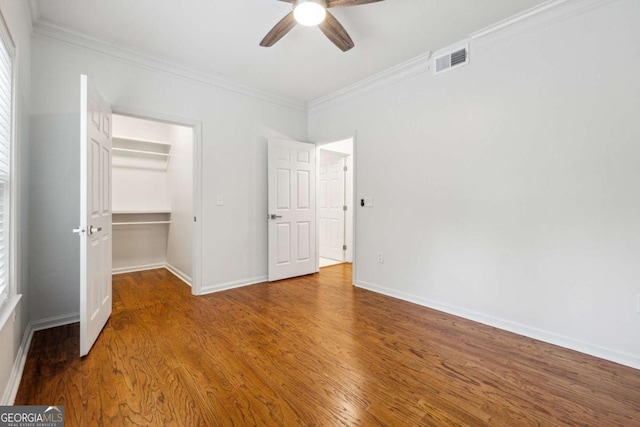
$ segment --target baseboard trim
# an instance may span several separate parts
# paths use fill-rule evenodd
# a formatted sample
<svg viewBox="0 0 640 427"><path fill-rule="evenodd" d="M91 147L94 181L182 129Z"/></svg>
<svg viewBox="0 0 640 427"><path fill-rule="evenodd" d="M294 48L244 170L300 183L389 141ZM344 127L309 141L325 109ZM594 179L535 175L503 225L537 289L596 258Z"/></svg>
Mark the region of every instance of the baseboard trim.
<svg viewBox="0 0 640 427"><path fill-rule="evenodd" d="M206 286L201 289L200 295L203 295L223 291L241 287L253 285L266 282L268 279L267 275L262 276L220 284L211 286Z"/></svg>
<svg viewBox="0 0 640 427"><path fill-rule="evenodd" d="M168 263L167 262L164 266L165 269L181 280L186 284L191 287L192 287L192 279L191 277L187 275L179 269Z"/></svg>
<svg viewBox="0 0 640 427"><path fill-rule="evenodd" d="M80 313L71 313L69 314L62 315L31 321L29 324L34 332L51 328L80 322Z"/></svg>
<svg viewBox="0 0 640 427"><path fill-rule="evenodd" d="M113 275L129 273L143 271L164 268L166 267L166 263L159 263L155 264L151 264L138 266L126 267L113 268L112 273Z"/></svg>
<svg viewBox="0 0 640 427"><path fill-rule="evenodd" d="M16 356L9 380L0 404L1 406L13 405L16 397L23 374L29 350L34 333L37 331L79 322L79 313L73 313L71 314L56 316L29 322L26 328Z"/></svg>
<svg viewBox="0 0 640 427"><path fill-rule="evenodd" d="M610 361L636 369L640 369L640 357L620 352L584 342L565 336L485 314L413 295L361 280L356 280L355 285L357 287L419 305L442 312L504 330L551 344Z"/></svg>
<svg viewBox="0 0 640 427"><path fill-rule="evenodd" d="M26 328L12 368L11 374L4 393L0 401L0 405L5 406L10 406L14 404L21 380L32 338L34 332L30 322Z"/></svg>

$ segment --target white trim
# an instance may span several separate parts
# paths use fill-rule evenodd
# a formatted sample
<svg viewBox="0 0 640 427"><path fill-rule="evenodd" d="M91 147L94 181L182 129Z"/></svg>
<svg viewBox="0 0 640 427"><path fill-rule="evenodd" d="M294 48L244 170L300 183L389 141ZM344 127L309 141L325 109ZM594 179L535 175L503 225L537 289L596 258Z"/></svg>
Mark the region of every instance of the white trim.
<svg viewBox="0 0 640 427"><path fill-rule="evenodd" d="M379 73L336 91L330 94L309 102L308 107L309 114L313 114L339 104L368 92L373 91L400 81L428 71L431 57L431 52L427 52Z"/></svg>
<svg viewBox="0 0 640 427"><path fill-rule="evenodd" d="M278 96L240 84L230 79L204 72L178 64L168 59L143 53L117 44L89 36L83 33L68 29L45 19L40 19L32 25L34 35L87 49L104 55L128 64L160 72L209 86L215 87L291 109L303 112L307 111L306 104L293 100Z"/></svg>
<svg viewBox="0 0 640 427"><path fill-rule="evenodd" d="M112 268L112 274L115 275L135 272L166 268L166 263L158 263L156 264L149 264L137 266L124 267Z"/></svg>
<svg viewBox="0 0 640 427"><path fill-rule="evenodd" d="M16 295L11 295L5 300L0 299L0 331L3 330L7 322L11 317L15 310L22 296L21 294L14 294Z"/></svg>
<svg viewBox="0 0 640 427"><path fill-rule="evenodd" d="M351 162L350 166L351 170L352 180L351 184L352 190L351 210L352 216L351 222L352 234L351 242L344 243L351 246L345 254L345 258L343 262L352 264L352 280L355 281L355 264L356 260L355 256L356 240L356 220L358 204L356 194L356 145L357 131L355 130L350 136L339 138L325 140L313 143L316 147L316 180L317 186L319 186L320 172L319 160L320 158L320 151L325 145L346 140L351 140L352 148L352 153L349 155ZM316 252L317 256L316 267L316 272L320 271L319 259L320 257L320 246L319 227L316 227ZM316 191L316 217L318 217L319 209L319 191ZM348 252L350 257L346 256Z"/></svg>
<svg viewBox="0 0 640 427"><path fill-rule="evenodd" d="M33 330L31 324L28 324L21 341L20 346L16 354L11 372L5 389L1 399L0 400L0 405L5 406L9 406L14 404L22 377L33 334Z"/></svg>
<svg viewBox="0 0 640 427"><path fill-rule="evenodd" d="M0 9L0 42L7 53L8 69L10 90L8 126L10 126L7 144L8 164L5 193L7 206L2 209L5 214L3 225L6 229L5 242L6 257L8 261L6 265L6 281L0 291L0 312L5 319L1 322L3 326L13 312L18 301L13 299L17 292L17 288L19 269L17 254L18 210L19 203L17 182L18 172L16 166L18 164L17 153L18 122L17 118L18 108L18 98L17 81L18 69L17 48L6 20L2 11ZM11 308L5 308L13 304Z"/></svg>
<svg viewBox="0 0 640 427"><path fill-rule="evenodd" d="M28 8L29 15L30 19L30 24L33 29L33 24L39 20L41 15L39 5L37 0L27 0L29 1L24 1L24 2Z"/></svg>
<svg viewBox="0 0 640 427"><path fill-rule="evenodd" d="M31 327L34 332L38 331L66 325L80 322L80 313L70 313L69 314L65 314L42 319L36 320L32 320L29 324L27 328Z"/></svg>
<svg viewBox="0 0 640 427"><path fill-rule="evenodd" d="M556 20L571 16L575 16L588 10L598 7L616 0L550 0L505 19L473 33L470 36L473 41L491 42L506 37L512 37L514 33L540 26Z"/></svg>
<svg viewBox="0 0 640 427"><path fill-rule="evenodd" d="M480 44L512 36L516 32L540 26L552 21L575 15L617 0L550 0L476 32L447 47L437 50L438 54L451 50L451 46L459 46L471 40ZM343 88L328 95L310 101L308 105L308 114L310 115L338 105L370 91L376 90L394 83L405 80L430 69L433 52L427 52L382 72Z"/></svg>
<svg viewBox="0 0 640 427"><path fill-rule="evenodd" d="M358 134L357 130L354 130L353 137L353 150L352 165L353 171L352 175L353 183L353 192L352 196L353 200L353 221L352 252L352 285L355 285L357 280L356 273L357 269L356 264L357 259L356 255L357 245L357 234L358 212L359 205L358 200L357 172L358 170L357 166L358 152L357 146Z"/></svg>
<svg viewBox="0 0 640 427"><path fill-rule="evenodd" d="M405 293L365 281L359 280L355 283L357 287L419 305L466 319L548 343L614 362L640 370L640 357L620 352L581 341L562 335L474 311Z"/></svg>
<svg viewBox="0 0 640 427"><path fill-rule="evenodd" d="M192 281L191 277L190 277L179 269L172 265L168 263L166 263L163 267L167 270L186 284L190 287L192 286Z"/></svg>
<svg viewBox="0 0 640 427"><path fill-rule="evenodd" d="M257 284L264 283L268 281L268 275L263 276L235 281L214 285L203 287L199 295L203 295L218 292Z"/></svg>
<svg viewBox="0 0 640 427"><path fill-rule="evenodd" d="M38 331L79 322L80 318L79 313L72 313L29 322L23 335L21 343L16 355L10 377L1 400L0 405L13 405L17 394L24 370L28 354L34 333Z"/></svg>

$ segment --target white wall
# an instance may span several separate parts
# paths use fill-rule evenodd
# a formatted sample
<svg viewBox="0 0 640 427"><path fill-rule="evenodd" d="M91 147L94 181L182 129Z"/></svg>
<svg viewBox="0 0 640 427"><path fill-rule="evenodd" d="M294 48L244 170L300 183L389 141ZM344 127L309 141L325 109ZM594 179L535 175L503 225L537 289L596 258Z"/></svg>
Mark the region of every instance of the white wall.
<svg viewBox="0 0 640 427"><path fill-rule="evenodd" d="M202 250L203 256L202 281L205 291L267 278L267 256L266 137L285 135L294 139L304 139L307 134L306 113L150 68L134 65L130 62L88 49L36 35L33 40L33 68L32 165L31 186L38 209L33 209L31 217L31 318L38 319L78 312L79 298L79 247L77 238L70 231L79 222L79 152L78 147L79 105L79 74L87 73L109 103L132 110L153 112L201 122L203 139L201 161L203 166L202 217ZM215 194L225 194L225 206L216 207Z"/></svg>
<svg viewBox="0 0 640 427"><path fill-rule="evenodd" d="M193 184L194 180L193 161L193 129L179 126L173 126L171 139L172 144L170 164L167 171L168 177L168 191L171 209L171 223L169 230L167 253L167 263L173 271L181 275L183 279L190 282L192 278L192 254L194 229L193 224Z"/></svg>
<svg viewBox="0 0 640 427"><path fill-rule="evenodd" d="M541 24L471 43L471 64L434 77L429 71L337 104L317 107L309 117L309 136L312 141L326 141L357 132L357 196L373 195L374 208L358 208L356 238L356 280L363 286L640 368L640 314L636 313L635 296L640 293L640 194L636 188L640 180L640 83L640 1L618 0L571 17L544 20ZM385 264L376 263L376 252L384 250Z"/></svg>
<svg viewBox="0 0 640 427"><path fill-rule="evenodd" d="M28 303L30 294L28 283L29 260L28 241L29 233L27 215L29 204L28 182L29 160L29 131L31 84L30 80L31 58L31 35L30 19L28 15L27 2L0 0L0 8L17 48L16 98L17 108L16 125L17 137L14 153L16 160L17 197L14 201L18 207L16 218L17 234L17 269L14 273L17 281L17 292L23 296L15 311L15 321L11 318L0 330L0 404L9 404L13 401L4 400L11 398L15 384L10 383L12 373L15 369L22 350L21 344L29 319Z"/></svg>

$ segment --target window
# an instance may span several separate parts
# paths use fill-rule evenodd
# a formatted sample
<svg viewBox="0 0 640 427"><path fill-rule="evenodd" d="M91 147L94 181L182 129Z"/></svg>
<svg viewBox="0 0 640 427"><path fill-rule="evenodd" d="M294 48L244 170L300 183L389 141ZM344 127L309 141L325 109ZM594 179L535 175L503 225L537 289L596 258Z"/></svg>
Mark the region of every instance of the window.
<svg viewBox="0 0 640 427"><path fill-rule="evenodd" d="M8 300L11 280L10 263L11 221L11 211L12 155L11 151L13 136L13 107L14 103L13 94L13 60L15 51L13 43L2 15L0 13L0 307Z"/></svg>

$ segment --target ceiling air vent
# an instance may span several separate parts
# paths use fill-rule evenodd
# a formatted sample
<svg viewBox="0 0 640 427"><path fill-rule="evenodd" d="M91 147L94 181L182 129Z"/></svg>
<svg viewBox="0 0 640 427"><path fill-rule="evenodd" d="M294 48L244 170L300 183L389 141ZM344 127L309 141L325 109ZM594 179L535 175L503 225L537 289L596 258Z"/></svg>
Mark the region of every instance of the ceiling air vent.
<svg viewBox="0 0 640 427"><path fill-rule="evenodd" d="M442 72L446 71L458 66L465 65L469 63L469 52L468 46L464 47L435 58L434 74L438 74Z"/></svg>

